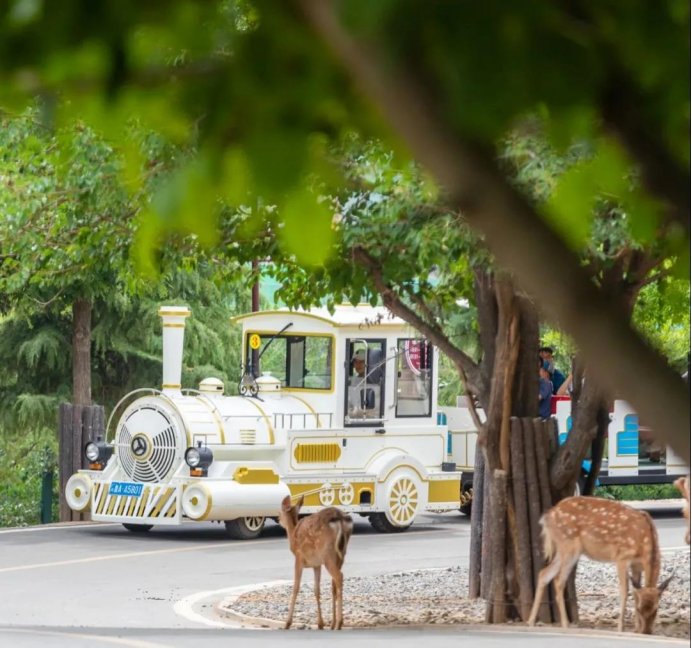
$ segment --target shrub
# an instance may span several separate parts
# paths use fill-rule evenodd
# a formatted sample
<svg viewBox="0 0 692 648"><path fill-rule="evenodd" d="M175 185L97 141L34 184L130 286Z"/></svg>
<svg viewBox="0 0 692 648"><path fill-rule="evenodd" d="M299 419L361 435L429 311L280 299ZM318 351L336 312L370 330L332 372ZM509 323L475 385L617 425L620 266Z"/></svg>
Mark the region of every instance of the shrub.
<svg viewBox="0 0 692 648"><path fill-rule="evenodd" d="M682 494L671 484L630 484L626 485L610 485L597 487L594 493L596 496L623 501L633 501L650 500L673 499L680 498Z"/></svg>
<svg viewBox="0 0 692 648"><path fill-rule="evenodd" d="M0 431L0 484L2 484L3 496L0 500L0 527L33 525L40 523L41 489L43 474L50 471L54 474L51 520L57 520L59 504L58 496L57 457L58 446L55 432L47 428L39 428L31 430Z"/></svg>

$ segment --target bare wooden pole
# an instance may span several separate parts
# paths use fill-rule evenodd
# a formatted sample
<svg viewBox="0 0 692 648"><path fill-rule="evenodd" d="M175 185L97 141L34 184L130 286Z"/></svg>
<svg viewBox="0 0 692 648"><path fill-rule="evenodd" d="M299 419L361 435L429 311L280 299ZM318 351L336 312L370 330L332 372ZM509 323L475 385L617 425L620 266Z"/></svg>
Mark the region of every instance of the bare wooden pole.
<svg viewBox="0 0 692 648"><path fill-rule="evenodd" d="M522 620L526 621L529 617L534 594L533 565L526 487L526 476L523 437L521 422L519 418L511 418L511 441L512 489L512 494L514 505L517 540L517 549L515 555L515 572L519 593L519 610Z"/></svg>
<svg viewBox="0 0 692 648"><path fill-rule="evenodd" d="M483 517L483 502L485 461L481 446L477 443L474 463L473 496L471 514L471 527L469 573L469 598L478 598L481 593L481 564Z"/></svg>
<svg viewBox="0 0 692 648"><path fill-rule="evenodd" d="M521 422L524 442L526 483L528 499L529 521L529 526L531 537L532 559L533 563L534 583L538 581L538 574L544 562L542 551L542 544L539 521L541 515L540 490L538 482L535 449L533 420L529 418L523 418ZM538 618L543 622L550 623L551 619L550 609L548 605L549 599L548 588L546 588L542 600Z"/></svg>
<svg viewBox="0 0 692 648"><path fill-rule="evenodd" d="M71 510L67 504L64 493L67 481L72 474L73 465L72 464L72 405L69 403L61 403L59 407L59 521L71 521Z"/></svg>
<svg viewBox="0 0 692 648"><path fill-rule="evenodd" d="M484 541L481 544L481 597L487 601L490 599L490 580L491 566L488 540L490 536L490 529L489 525L492 512L490 505L490 493L492 486L492 478L486 461L485 467L483 487L483 505L482 528L482 537Z"/></svg>
<svg viewBox="0 0 692 648"><path fill-rule="evenodd" d="M490 556L492 571L491 587L492 605L492 623L504 623L507 617L506 594L506 521L507 499L507 471L496 469L493 474L493 478L490 493L490 509L492 513L490 517Z"/></svg>
<svg viewBox="0 0 692 648"><path fill-rule="evenodd" d="M541 513L547 512L553 505L550 487L549 468L549 463L547 447L548 440L547 435L548 431L547 424L539 418L535 418L533 421L536 463L541 505Z"/></svg>

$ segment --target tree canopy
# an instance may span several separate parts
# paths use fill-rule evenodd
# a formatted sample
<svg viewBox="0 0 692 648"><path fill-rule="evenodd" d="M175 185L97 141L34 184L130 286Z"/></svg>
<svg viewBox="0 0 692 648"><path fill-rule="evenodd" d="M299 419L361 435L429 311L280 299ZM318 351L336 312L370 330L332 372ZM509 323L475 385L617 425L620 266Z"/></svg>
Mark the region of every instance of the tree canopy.
<svg viewBox="0 0 692 648"><path fill-rule="evenodd" d="M523 1L512 3L418 3L411 0L273 3L267 1L203 3L190 0L139 5L105 2L96 9L79 1L66 6L16 1L3 11L0 69L4 90L0 102L19 102L40 93L45 99L45 116L59 124L76 113L117 140L132 113L181 142L194 138L200 153L145 206L146 225L140 238L143 259L150 259L164 232L193 231L204 244L217 242L221 207L211 197L219 195L236 208L251 205L248 230L262 234L254 215L258 195L281 214L280 247L307 268L324 266L333 240L332 213L314 186L339 187L344 171L333 164L328 144L350 129L387 139L400 157L414 156L434 178L447 208L477 230L500 265L512 271L524 288L538 298L552 321L571 334L591 365L609 367L597 378L626 397L683 456L689 456L689 394L679 377L633 328L576 254L592 227L595 200L603 194L629 215L635 240L661 245L674 273L687 279L689 264L689 5L681 0L558 4ZM497 143L530 112L543 114L554 145L563 146L577 138L588 140L594 151L588 162L562 175L552 200L543 206L526 198L504 171ZM136 147L124 146L133 165L138 161ZM303 245L308 226L312 244Z"/></svg>

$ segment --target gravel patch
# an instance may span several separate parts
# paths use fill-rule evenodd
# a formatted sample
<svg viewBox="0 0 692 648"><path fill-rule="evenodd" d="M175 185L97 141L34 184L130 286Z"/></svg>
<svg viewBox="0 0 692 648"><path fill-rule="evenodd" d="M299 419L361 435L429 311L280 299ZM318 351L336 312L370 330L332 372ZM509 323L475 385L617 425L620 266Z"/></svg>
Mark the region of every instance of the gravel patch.
<svg viewBox="0 0 692 648"><path fill-rule="evenodd" d="M468 570L465 566L391 573L374 577L349 577L347 563L344 585L344 625L352 627L371 627L387 625L454 624L476 624L484 622L485 605L483 600L468 600ZM582 559L578 564L577 579L580 618L579 627L616 630L619 611L619 588L615 565ZM690 639L690 551L683 550L662 554L662 577L675 570L675 576L662 597L654 634ZM221 610L254 618L256 625L262 625L262 619L283 623L287 616L291 585L282 585L246 593L229 604L221 603ZM305 570L301 589L296 602L293 628L315 628L316 612L311 570ZM331 620L331 578L323 571L321 593L323 616L328 627ZM629 596L625 630L634 631L632 594Z"/></svg>

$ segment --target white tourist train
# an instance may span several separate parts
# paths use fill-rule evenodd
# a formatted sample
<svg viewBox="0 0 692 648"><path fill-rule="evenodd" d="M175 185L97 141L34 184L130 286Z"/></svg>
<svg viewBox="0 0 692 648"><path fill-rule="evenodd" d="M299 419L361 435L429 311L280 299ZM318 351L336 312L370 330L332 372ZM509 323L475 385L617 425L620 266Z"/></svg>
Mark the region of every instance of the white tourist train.
<svg viewBox="0 0 692 648"><path fill-rule="evenodd" d="M281 310L251 313L233 319L242 326L245 371L236 396L224 396L224 385L217 379L205 379L195 391L180 389L185 322L191 311L184 307L162 307L159 313L163 321L163 388L138 390L127 395L114 409L107 426L107 439L86 445L89 468L72 475L66 486L66 501L74 511L89 512L92 520L121 522L132 531L146 531L154 525L179 525L185 520L222 520L232 538L253 538L261 533L266 518L275 518L285 495L305 497L304 513L332 504L368 517L373 527L382 533L408 529L418 512L457 510L460 505L460 474L448 460L448 427L438 424L436 350L385 309L360 305L302 311Z"/></svg>
<svg viewBox="0 0 692 648"><path fill-rule="evenodd" d="M161 389L138 389L124 397L110 415L105 440L97 439L84 448L89 467L72 475L65 488L66 501L73 510L90 514L91 520L119 522L132 531L145 531L156 525L181 525L185 519L223 521L231 538L247 539L260 535L267 518L277 518L283 497L304 495L304 512L309 513L331 504L366 517L380 533L406 530L419 512L470 511L477 432L462 398L456 407L437 407L438 374L436 349L383 307L341 305L333 310L294 311L286 309L250 313L231 320L242 326L244 373L237 396L225 396L222 382L212 377L202 381L198 389L180 389L185 323L190 311L185 307L162 307L159 312L163 325L163 384ZM608 437L607 454L600 477L602 483L666 482L688 472L684 462L665 448L656 462L642 458L637 414L623 401L615 401ZM571 427L570 401L558 401L554 407L561 439Z"/></svg>

